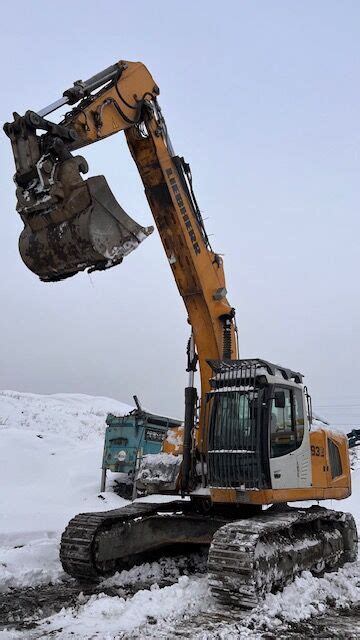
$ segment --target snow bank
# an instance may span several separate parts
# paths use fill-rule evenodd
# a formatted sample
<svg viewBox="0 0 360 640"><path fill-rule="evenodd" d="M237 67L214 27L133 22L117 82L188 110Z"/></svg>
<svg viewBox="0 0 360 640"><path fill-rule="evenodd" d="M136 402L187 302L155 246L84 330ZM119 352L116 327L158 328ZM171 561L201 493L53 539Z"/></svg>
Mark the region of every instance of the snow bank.
<svg viewBox="0 0 360 640"><path fill-rule="evenodd" d="M14 428L19 429L23 432L28 430L43 434L47 433L65 435L72 439L81 440L92 438L96 436L103 437L105 426L106 413L113 412L117 415L123 415L134 408L111 398L90 396L83 394L64 394L42 395L9 391L0 391L0 431L4 428Z"/></svg>
<svg viewBox="0 0 360 640"><path fill-rule="evenodd" d="M65 523L78 512L87 510L109 508L120 506L124 502L111 492L105 494L105 500L98 499L100 479L103 441L99 436L90 441L86 440L80 444L67 436L53 435L48 432L39 439L37 431L14 429L7 429L0 432L1 445L0 452L0 544L5 544L16 534L19 540L19 532L34 533L45 531L60 531Z"/></svg>
<svg viewBox="0 0 360 640"><path fill-rule="evenodd" d="M99 494L105 422L108 411L121 415L129 412L132 407L110 398L75 394L40 395L2 390L0 399L0 591L23 586L34 586L50 582L56 582L65 577L59 561L59 542L61 534L69 520L80 512L106 510L123 506L127 501L110 491ZM163 496L158 499L167 501L175 498ZM156 496L151 496L149 501L156 501Z"/></svg>
<svg viewBox="0 0 360 640"><path fill-rule="evenodd" d="M92 510L99 511L119 507L127 502L109 491L99 497L99 490L105 421L108 411L128 412L131 407L112 399L82 395L60 394L46 396L8 391L2 391L0 398L0 591L10 587L31 586L57 580L64 576L58 557L58 546L61 533L70 519L79 512Z"/></svg>
<svg viewBox="0 0 360 640"><path fill-rule="evenodd" d="M52 538L51 534L44 534L43 537L33 540L22 546L4 546L0 547L0 591L5 591L10 588L20 588L38 585L58 582L63 573L58 557L58 538Z"/></svg>

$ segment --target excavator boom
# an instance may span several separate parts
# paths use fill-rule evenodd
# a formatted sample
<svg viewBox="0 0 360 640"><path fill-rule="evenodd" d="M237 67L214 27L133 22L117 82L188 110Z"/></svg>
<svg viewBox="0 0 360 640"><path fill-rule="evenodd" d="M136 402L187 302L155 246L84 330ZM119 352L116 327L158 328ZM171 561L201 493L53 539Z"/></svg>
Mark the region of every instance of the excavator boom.
<svg viewBox="0 0 360 640"><path fill-rule="evenodd" d="M139 226L117 203L104 177L98 176L84 180L81 174L87 171L86 159L72 154L77 150L121 131L125 132L128 145L143 182L147 198L178 288L186 307L198 354L203 398L208 390L211 371L207 359L237 358L237 346L234 321L234 310L228 302L222 258L212 251L192 186L192 177L189 165L182 158L175 155L158 101L159 89L146 67L140 62L121 61L84 82L78 80L60 99L37 113L29 111L22 117L14 113L14 122L6 124L4 128L11 141L16 165L17 209L25 225L19 241L20 254L26 265L44 281L62 280L86 269L90 271L108 269L118 264L152 232L153 228ZM58 124L48 121L45 116L66 104L75 105ZM200 415L199 449L205 448L204 415Z"/></svg>

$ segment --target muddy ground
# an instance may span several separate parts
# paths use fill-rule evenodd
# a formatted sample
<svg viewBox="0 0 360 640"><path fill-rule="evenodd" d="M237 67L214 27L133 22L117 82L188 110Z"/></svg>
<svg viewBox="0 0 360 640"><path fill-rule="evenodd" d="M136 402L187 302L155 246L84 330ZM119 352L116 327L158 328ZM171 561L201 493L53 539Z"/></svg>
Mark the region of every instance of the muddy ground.
<svg viewBox="0 0 360 640"><path fill-rule="evenodd" d="M130 597L140 589L149 588L148 584L140 583L124 587L106 587L99 585L82 588L72 579L58 584L22 589L16 589L0 594L0 629L15 630L32 633L37 638L46 638L46 633L35 631L38 622L66 607L75 606L80 593L89 596L99 593L105 593L110 596ZM348 640L360 640L360 606L345 610L336 610L333 603L329 603L329 608L325 615L315 617L309 620L288 625L275 631L255 629L253 624L248 625L249 630L253 629L255 637L267 640L301 639L310 638ZM199 634L199 637L224 638L223 629L224 625L231 625L230 638L243 637L241 628L245 623L245 615L235 610L220 609L216 612L202 613L186 620L178 620L167 628L165 635L160 631L158 638L191 638ZM160 587L170 584L171 580L164 580Z"/></svg>

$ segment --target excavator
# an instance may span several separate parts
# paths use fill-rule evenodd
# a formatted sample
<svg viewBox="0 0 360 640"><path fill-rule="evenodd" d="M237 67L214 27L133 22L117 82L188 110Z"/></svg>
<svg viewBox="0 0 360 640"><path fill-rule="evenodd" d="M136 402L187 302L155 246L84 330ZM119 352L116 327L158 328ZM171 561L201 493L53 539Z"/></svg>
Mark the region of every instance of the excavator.
<svg viewBox="0 0 360 640"><path fill-rule="evenodd" d="M234 308L228 303L222 256L213 251L194 192L190 165L174 152L158 98L160 90L144 64L122 60L85 81L76 81L57 101L37 112L29 110L3 127L11 141L15 162L16 208L25 226L19 238L20 255L26 266L44 282L55 282L84 271L105 270L120 264L154 229L138 225L118 204L103 176L83 178L88 169L86 160L75 152L122 130L145 189L145 193L180 295L184 302L192 332L188 350L189 383L185 390L185 416L178 470L172 489L174 501L163 503L136 502L111 511L78 514L70 521L62 535L60 555L64 570L81 582L95 580L177 545L208 545L208 585L218 601L251 610L268 592L279 590L304 569L319 575L357 558L357 530L352 514L303 503L345 499L352 493L347 437L330 429L312 427L311 399L300 372L259 358L239 358ZM67 111L58 123L47 118L51 113L66 106ZM166 457L175 458L169 443L160 456L166 468ZM198 362L201 390L199 398L194 380Z"/></svg>

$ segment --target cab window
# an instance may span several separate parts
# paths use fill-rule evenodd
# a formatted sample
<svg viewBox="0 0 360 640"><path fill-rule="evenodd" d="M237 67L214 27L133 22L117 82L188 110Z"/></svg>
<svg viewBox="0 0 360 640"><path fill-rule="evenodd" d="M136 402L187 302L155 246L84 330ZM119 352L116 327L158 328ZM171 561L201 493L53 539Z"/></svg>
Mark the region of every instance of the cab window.
<svg viewBox="0 0 360 640"><path fill-rule="evenodd" d="M304 429L304 417L302 393L301 389L288 389L279 387L275 387L271 407L270 449L270 454L272 458L282 456L292 452L300 446L303 439Z"/></svg>
<svg viewBox="0 0 360 640"><path fill-rule="evenodd" d="M295 389L291 392L293 393L294 400L296 435L297 445L298 447L302 443L304 432L304 418L303 395L301 389Z"/></svg>

